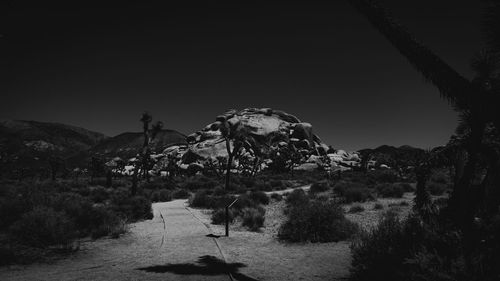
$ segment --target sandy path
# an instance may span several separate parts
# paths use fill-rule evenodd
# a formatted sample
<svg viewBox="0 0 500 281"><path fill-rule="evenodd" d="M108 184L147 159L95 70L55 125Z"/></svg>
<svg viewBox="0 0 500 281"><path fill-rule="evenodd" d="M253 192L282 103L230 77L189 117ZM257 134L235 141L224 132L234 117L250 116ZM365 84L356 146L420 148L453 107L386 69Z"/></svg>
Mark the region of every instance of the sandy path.
<svg viewBox="0 0 500 281"><path fill-rule="evenodd" d="M313 280L317 281L330 280L345 280L348 275L351 261L351 254L348 241L333 243L283 243L277 240L277 230L285 218L282 212L285 205L285 201L273 202L266 206L266 219L263 228L258 232L251 232L240 226L240 220L230 226L230 237L221 236L218 240L229 263L237 261L246 264L239 272L258 280L274 281L289 280ZM210 210L190 209L193 213L212 229L213 234L224 235L225 231L224 226L211 224ZM298 189L308 190L310 185L278 191L265 192L269 195L273 193L283 194Z"/></svg>
<svg viewBox="0 0 500 281"><path fill-rule="evenodd" d="M290 188L282 190L274 191L265 192L269 197L272 194L277 194L282 195L286 193L289 193L296 189L303 189L304 191L308 191L310 189L311 185L307 185L298 187L292 188Z"/></svg>
<svg viewBox="0 0 500 281"><path fill-rule="evenodd" d="M26 266L15 266L0 269L0 280L225 280L230 280L224 267L221 263L222 255L213 238L205 237L210 231L184 207L186 200L177 200L169 202L153 204L154 219L132 224L129 233L119 239L102 239L91 242L82 242L81 251L65 259L61 259L49 264L43 263ZM243 275L238 275L238 270L243 265L233 264L229 270L241 280L245 280ZM166 232L163 245L164 227L160 211L166 220Z"/></svg>

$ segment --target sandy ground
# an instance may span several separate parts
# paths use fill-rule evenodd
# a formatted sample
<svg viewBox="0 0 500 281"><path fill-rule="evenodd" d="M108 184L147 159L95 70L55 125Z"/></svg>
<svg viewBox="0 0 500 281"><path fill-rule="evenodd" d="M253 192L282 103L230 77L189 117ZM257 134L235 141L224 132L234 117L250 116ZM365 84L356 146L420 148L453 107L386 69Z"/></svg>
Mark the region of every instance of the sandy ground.
<svg viewBox="0 0 500 281"><path fill-rule="evenodd" d="M230 237L223 236L225 231L223 226L210 224L210 210L193 209L186 207L186 200L177 200L169 202L153 204L154 219L132 224L128 233L119 239L104 239L82 242L80 251L64 259L60 259L50 263L42 263L25 266L13 266L0 269L0 280L232 280L284 280L342 280L347 277L351 259L349 242L291 244L279 242L276 238L279 227L285 218L283 211L285 205L284 201L273 201L266 208L266 218L264 227L258 232L250 232L241 226L241 221L236 221L230 226ZM383 212L395 207L402 217L408 214L414 194L407 193L402 199L380 199L376 201L361 203L365 210L358 213L346 213L347 218L359 224L365 229L369 229L376 225ZM374 210L373 206L378 202L384 205L383 210ZM401 201L407 201L409 206L398 206ZM289 189L270 193L288 193ZM347 212L353 204L343 206ZM221 237L207 237L206 234L214 234ZM308 191L309 186L299 187ZM165 218L165 230L163 220L160 214Z"/></svg>
<svg viewBox="0 0 500 281"><path fill-rule="evenodd" d="M119 239L105 239L83 242L80 251L64 259L58 260L50 264L43 263L26 266L14 266L0 269L0 280L230 280L228 276L220 266L221 254L213 238L207 237L208 229L185 208L185 200L178 200L170 202L153 204L154 219L132 224L129 233ZM237 274L242 265L236 264L230 269ZM160 215L161 211L166 221L166 232Z"/></svg>
<svg viewBox="0 0 500 281"><path fill-rule="evenodd" d="M238 261L244 263L248 266L241 269L241 273L259 280L318 280L345 280L348 275L351 261L351 254L348 241L333 243L317 243L291 244L279 242L276 237L280 226L286 217L283 213L285 202L272 200L270 204L266 206L266 215L264 227L258 232L250 232L241 226L241 221L237 219L230 227L230 236L225 238L225 227L221 225L213 225L210 220L211 210L190 209L199 219L211 229L213 233L221 236L218 240L228 261ZM347 204L343 206L348 219L358 224L363 228L368 230L376 226L384 213L390 209L398 213L402 218L408 215L412 207L414 195L413 193L405 193L403 198L381 198L375 201L361 203ZM350 207L355 204L363 205L364 211L356 213L349 213ZM269 196L273 193L283 194L292 191L290 189L281 191L267 192ZM376 203L382 204L384 209L373 209ZM307 191L310 186L299 187ZM408 204L400 205L402 201Z"/></svg>
<svg viewBox="0 0 500 281"><path fill-rule="evenodd" d="M221 236L218 240L228 261L233 262L237 261L244 263L248 267L241 268L240 272L257 280L342 280L347 277L351 259L349 242L329 243L317 243L291 244L279 242L276 238L279 227L285 218L283 211L285 204L283 200L278 202L273 201L266 207L266 215L264 227L258 232L251 232L241 226L241 221L237 220L230 226L230 236L225 238L225 228L221 225L214 225L210 223L210 210L190 209L195 215L212 229L213 233ZM284 190L270 193L286 193L292 190ZM310 186L300 187L306 191Z"/></svg>

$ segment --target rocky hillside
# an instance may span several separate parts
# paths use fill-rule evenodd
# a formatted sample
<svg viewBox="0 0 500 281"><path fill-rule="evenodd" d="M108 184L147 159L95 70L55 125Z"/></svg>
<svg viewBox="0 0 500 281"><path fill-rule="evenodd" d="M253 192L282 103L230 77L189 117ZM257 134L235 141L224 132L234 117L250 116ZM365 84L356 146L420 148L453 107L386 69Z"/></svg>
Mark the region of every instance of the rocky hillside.
<svg viewBox="0 0 500 281"><path fill-rule="evenodd" d="M92 148L88 152L91 154L101 155L107 158L119 157L125 159L136 156L143 144L144 139L142 133L131 132L127 132L107 139ZM156 136L151 145L153 153L161 153L166 148L173 145L183 145L187 144L185 135L175 130L161 130Z"/></svg>
<svg viewBox="0 0 500 281"><path fill-rule="evenodd" d="M179 166L186 168L191 165L203 167L227 156L226 144L221 132L221 128L226 121L232 127L237 127L241 130L245 130L255 143L251 151L243 150L235 165L238 166L238 161L243 159L248 162L254 162L257 156L261 161L262 167L268 166L273 162L272 158L292 148L295 154L300 160L300 164L296 168L308 169L317 167L327 157L331 162L356 161L360 158L344 151L336 151L321 141L319 137L313 133L313 128L311 124L303 122L296 117L280 110L275 110L268 108L248 108L240 111L230 110L216 117L214 122L207 125L202 129L188 136L186 145L177 145L167 148L163 153L166 157L157 165L157 169L164 169L168 166L167 161L174 159Z"/></svg>
<svg viewBox="0 0 500 281"><path fill-rule="evenodd" d="M56 157L65 158L89 149L107 138L105 135L77 127L63 124L32 121L16 120L4 120L0 122L0 164L3 174L19 168L26 169L36 169L47 166L47 159L50 157Z"/></svg>
<svg viewBox="0 0 500 281"><path fill-rule="evenodd" d="M383 145L373 149L363 149L359 151L360 154L365 155L380 165L386 165L390 167L402 167L411 166L415 165L415 161L422 158L422 155L426 152L422 149L412 147L407 145L396 147L387 145Z"/></svg>

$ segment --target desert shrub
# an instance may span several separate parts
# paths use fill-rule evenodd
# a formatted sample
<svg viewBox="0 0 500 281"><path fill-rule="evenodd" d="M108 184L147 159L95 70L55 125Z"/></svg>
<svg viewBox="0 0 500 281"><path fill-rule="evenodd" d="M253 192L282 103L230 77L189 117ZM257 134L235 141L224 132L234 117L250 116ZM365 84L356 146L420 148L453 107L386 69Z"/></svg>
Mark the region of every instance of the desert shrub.
<svg viewBox="0 0 500 281"><path fill-rule="evenodd" d="M304 190L299 188L294 190L289 194L287 195L286 199L286 203L291 206L296 206L304 204L309 202L309 199L306 194Z"/></svg>
<svg viewBox="0 0 500 281"><path fill-rule="evenodd" d="M362 205L358 204L354 204L350 207L349 212L350 213L356 213L364 211L365 209Z"/></svg>
<svg viewBox="0 0 500 281"><path fill-rule="evenodd" d="M213 195L218 196L224 195L228 194L228 190L227 192L222 186L218 186L214 188L212 192Z"/></svg>
<svg viewBox="0 0 500 281"><path fill-rule="evenodd" d="M399 220L395 214L387 213L381 220L377 228L369 232L363 232L351 245L353 256L350 280L467 280L471 280L470 276L465 276L465 268L461 243L463 243L459 232L449 225L435 221L431 224L423 223L421 219L414 215L410 215L406 220ZM475 280L494 280L476 276ZM485 264L481 264L483 271Z"/></svg>
<svg viewBox="0 0 500 281"><path fill-rule="evenodd" d="M68 246L77 236L77 232L74 224L66 214L48 207L35 207L33 210L26 213L10 227L10 232L15 239L22 243L30 246L43 248L48 246L55 245Z"/></svg>
<svg viewBox="0 0 500 281"><path fill-rule="evenodd" d="M339 196L344 198L346 203L357 202L364 202L370 199L373 199L372 192L364 183L357 182L339 181L334 186L334 192Z"/></svg>
<svg viewBox="0 0 500 281"><path fill-rule="evenodd" d="M217 209L213 211L211 216L211 220L213 224L219 224L217 225L225 224L225 217L226 219L225 209ZM237 214L233 209L229 209L228 214L229 223L232 223L236 217L238 215Z"/></svg>
<svg viewBox="0 0 500 281"><path fill-rule="evenodd" d="M205 176L194 176L189 178L184 182L183 187L184 188L188 190L194 191L202 189L213 189L218 183L217 181L212 179Z"/></svg>
<svg viewBox="0 0 500 281"><path fill-rule="evenodd" d="M16 257L14 252L12 249L5 247L2 245L0 245L0 266L3 266L15 263L16 261Z"/></svg>
<svg viewBox="0 0 500 281"><path fill-rule="evenodd" d="M390 197L391 198L399 198L403 197L404 193L404 190L402 186L398 184L392 184L384 183L382 184L378 184L376 187L377 192L379 196L386 198Z"/></svg>
<svg viewBox="0 0 500 281"><path fill-rule="evenodd" d="M57 211L65 212L74 222L81 236L87 235L90 231L95 223L91 215L93 208L92 206L93 204L89 199L75 193L63 193L54 195L54 202L50 205Z"/></svg>
<svg viewBox="0 0 500 281"><path fill-rule="evenodd" d="M167 202L172 200L172 193L170 190L166 189L161 189L159 190L153 191L152 195L151 196L151 201L154 202Z"/></svg>
<svg viewBox="0 0 500 281"><path fill-rule="evenodd" d="M105 188L101 186L96 186L98 187L90 187L90 195L89 195L92 201L97 203L101 203L108 199L109 197L109 195Z"/></svg>
<svg viewBox="0 0 500 281"><path fill-rule="evenodd" d="M263 226L265 218L265 209L261 207L257 207L259 208L244 208L242 211L242 225L246 227L252 231L256 231Z"/></svg>
<svg viewBox="0 0 500 281"><path fill-rule="evenodd" d="M321 182L316 182L311 185L310 190L311 193L317 193L327 191L329 188L328 183L323 181Z"/></svg>
<svg viewBox="0 0 500 281"><path fill-rule="evenodd" d="M142 189L139 194L140 194L146 197L151 199L154 203L155 201L153 199L153 193L155 193L155 191L151 189ZM155 196L157 200L158 197L158 193Z"/></svg>
<svg viewBox="0 0 500 281"><path fill-rule="evenodd" d="M232 207L234 209L238 211L239 212L245 208L253 208L258 206L259 202L255 201L250 195L251 194L243 194L238 197L238 199ZM228 204L232 203L233 200L231 200Z"/></svg>
<svg viewBox="0 0 500 281"><path fill-rule="evenodd" d="M247 188L251 188L255 186L256 184L256 179L252 177L241 177L240 179L240 183L244 185Z"/></svg>
<svg viewBox="0 0 500 281"><path fill-rule="evenodd" d="M281 201L283 198L283 196L277 193L272 193L270 196L270 198L277 201Z"/></svg>
<svg viewBox="0 0 500 281"><path fill-rule="evenodd" d="M254 191L249 194L250 199L259 204L261 204L265 205L269 204L269 198L266 193L265 193L262 191Z"/></svg>
<svg viewBox="0 0 500 281"><path fill-rule="evenodd" d="M5 229L13 223L21 218L22 214L26 212L29 207L27 203L21 198L14 196L10 196L5 198L0 198L0 229Z"/></svg>
<svg viewBox="0 0 500 281"><path fill-rule="evenodd" d="M106 186L106 181L107 181L105 177L94 177L90 182L89 180L89 185L92 186L100 186L102 187Z"/></svg>
<svg viewBox="0 0 500 281"><path fill-rule="evenodd" d="M112 207L115 212L124 216L127 220L131 221L135 221L145 219L152 219L153 217L151 205L151 201L143 196L134 196L132 197L115 197L113 203Z"/></svg>
<svg viewBox="0 0 500 281"><path fill-rule="evenodd" d="M363 187L355 187L347 189L344 193L343 196L346 202L346 203L359 202L364 202L370 199L372 199L372 192L370 189Z"/></svg>
<svg viewBox="0 0 500 281"><path fill-rule="evenodd" d="M344 196L345 192L354 184L352 182L348 182L343 180L336 182L333 189L336 194L340 196ZM364 187L363 185L362 187Z"/></svg>
<svg viewBox="0 0 500 281"><path fill-rule="evenodd" d="M173 182L154 180L156 181L152 181L144 183L141 186L142 189L149 189L153 190L166 189L170 190L175 189L175 185Z"/></svg>
<svg viewBox="0 0 500 281"><path fill-rule="evenodd" d="M172 198L175 199L184 199L189 198L190 194L189 192L183 189L178 189L172 192Z"/></svg>
<svg viewBox="0 0 500 281"><path fill-rule="evenodd" d="M343 210L341 206L335 203L329 201L325 202L318 201L314 202L310 201L304 204L294 206L288 211L287 219L281 226L279 230L278 237L282 240L293 242L303 242L307 241L314 242L334 242L350 238L357 230L357 225L349 221L345 218Z"/></svg>
<svg viewBox="0 0 500 281"><path fill-rule="evenodd" d="M255 186L256 190L265 191L271 191L273 188L270 183L265 181L260 180L256 182Z"/></svg>
<svg viewBox="0 0 500 281"><path fill-rule="evenodd" d="M282 180L272 179L274 180L270 180L269 183L271 186L271 187L275 188L279 188L283 187L283 183Z"/></svg>
<svg viewBox="0 0 500 281"><path fill-rule="evenodd" d="M378 210L384 209L384 205L380 203L376 203L373 208L373 209Z"/></svg>
<svg viewBox="0 0 500 281"><path fill-rule="evenodd" d="M407 183L399 183L400 187L402 188L404 192L414 192L414 190L415 190L411 184Z"/></svg>
<svg viewBox="0 0 500 281"><path fill-rule="evenodd" d="M369 179L368 178L368 183L372 184L383 183L393 183L399 180L398 176L396 172L392 170L373 170L375 171L370 171L368 175Z"/></svg>
<svg viewBox="0 0 500 281"><path fill-rule="evenodd" d="M119 218L117 214L103 206L97 206L91 211L90 216L93 226L90 232L92 239L96 239L105 236L109 235L123 224L123 220Z"/></svg>
<svg viewBox="0 0 500 281"><path fill-rule="evenodd" d="M196 208L208 208L209 205L210 207L211 201L210 203L211 198L206 190L199 190L192 195L189 201L190 206Z"/></svg>
<svg viewBox="0 0 500 281"><path fill-rule="evenodd" d="M361 232L358 238L350 245L353 253L353 258L351 272L351 279L356 280L398 280L398 274L396 270L393 270L392 265L396 268L403 266L403 261L407 256L408 247L405 248L397 246L402 246L405 242L403 230L403 224L398 220L397 216L385 214L375 231L367 232Z"/></svg>
<svg viewBox="0 0 500 281"><path fill-rule="evenodd" d="M223 208L233 202L235 198L234 196L226 195L219 196L209 195L207 191L201 189L191 196L189 200L190 206L194 208L199 208L216 209ZM242 196L239 197L239 202Z"/></svg>
<svg viewBox="0 0 500 281"><path fill-rule="evenodd" d="M320 195L318 196L314 195L314 200L321 201L326 201L330 200L330 197L326 195Z"/></svg>
<svg viewBox="0 0 500 281"><path fill-rule="evenodd" d="M229 195L224 195L222 196L212 196L211 204L210 204L209 208L214 209L224 208L233 202L236 198L235 196Z"/></svg>
<svg viewBox="0 0 500 281"><path fill-rule="evenodd" d="M447 189L447 185L442 183L432 182L431 182L427 185L427 189L431 195L438 196L442 195Z"/></svg>

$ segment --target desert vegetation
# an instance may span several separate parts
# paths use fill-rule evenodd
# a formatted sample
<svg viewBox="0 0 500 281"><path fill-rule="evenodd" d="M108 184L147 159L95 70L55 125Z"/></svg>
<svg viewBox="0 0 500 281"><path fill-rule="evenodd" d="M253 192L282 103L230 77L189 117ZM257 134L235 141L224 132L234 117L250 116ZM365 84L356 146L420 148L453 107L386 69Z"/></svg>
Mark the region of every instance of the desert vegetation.
<svg viewBox="0 0 500 281"><path fill-rule="evenodd" d="M33 182L2 182L0 212L2 251L8 259L1 260L3 264L18 262L26 263L51 253L78 250L78 240L86 236L95 239L106 236L116 238L125 233L127 228L127 223L152 217L150 199L142 195L130 196L127 187L106 188L102 186L85 185L80 183L59 181Z"/></svg>

